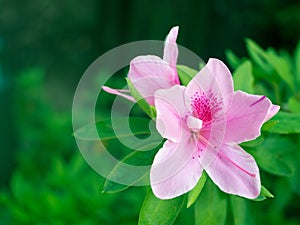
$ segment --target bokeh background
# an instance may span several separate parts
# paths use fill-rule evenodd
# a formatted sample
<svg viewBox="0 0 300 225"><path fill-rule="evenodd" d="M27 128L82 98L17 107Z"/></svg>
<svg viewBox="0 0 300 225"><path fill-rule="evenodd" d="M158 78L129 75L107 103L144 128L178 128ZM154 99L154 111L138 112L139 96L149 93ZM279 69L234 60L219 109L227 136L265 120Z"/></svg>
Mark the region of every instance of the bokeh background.
<svg viewBox="0 0 300 225"><path fill-rule="evenodd" d="M113 195L100 193L104 179L94 172L81 157L72 134L71 114L72 100L77 83L88 66L100 55L113 48L128 42L153 39L163 40L171 27L177 25L181 26L177 43L190 49L205 60L212 56L226 61L225 50L230 49L240 56L246 56L245 38L250 37L264 48L271 46L277 49L284 49L290 52L294 50L300 37L300 0L262 0L258 1L246 0L237 1L213 0L172 1L166 0L139 1L135 0L121 1L88 0L84 1L64 0L21 1L15 0L0 0L0 164L0 225L37 224L53 225L76 224L88 225L99 224L136 224L144 193L144 188L132 188L125 192ZM282 207L278 206L273 213L280 214L282 219L292 217L290 224L300 224L300 219L296 216L300 209L299 204L300 200L299 196L286 196L283 191ZM192 212L184 209L177 220L177 224L193 224ZM285 203L292 198L296 200ZM268 220L266 224L273 223Z"/></svg>

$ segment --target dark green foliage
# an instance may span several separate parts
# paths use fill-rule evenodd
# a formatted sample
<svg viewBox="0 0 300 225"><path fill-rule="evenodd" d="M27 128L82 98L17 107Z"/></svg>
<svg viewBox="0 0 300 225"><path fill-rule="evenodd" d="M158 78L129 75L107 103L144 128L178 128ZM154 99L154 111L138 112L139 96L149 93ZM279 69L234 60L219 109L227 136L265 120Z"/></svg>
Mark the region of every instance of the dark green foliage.
<svg viewBox="0 0 300 225"><path fill-rule="evenodd" d="M9 188L0 192L0 224L6 225L49 224L57 225L78 224L84 225L89 224L137 224L139 208L142 203L144 191L143 189L129 189L125 195L115 195L101 194L101 187L104 182L103 178L94 172L87 164L76 147L72 132L71 120L67 112L55 112L45 95L43 71L35 69L22 73L16 82L15 99L16 119L19 126L18 137L21 143L18 152L17 165L10 181ZM112 215L112 210L116 211L118 216Z"/></svg>
<svg viewBox="0 0 300 225"><path fill-rule="evenodd" d="M261 193L268 197L272 197L274 193L274 199L266 201L262 203L252 203L241 198L231 197L231 201L234 224L292 224L299 224L300 220L298 216L299 206L295 207L297 201L299 201L299 170L300 161L299 154L299 126L300 120L299 107L300 103L299 94L300 88L299 69L299 43L295 51L291 55L284 51L275 51L272 47L265 50L248 38L246 41L250 59L239 58L232 52L227 53L230 64L235 70L234 77L236 84L243 90L253 91L253 93L266 95L276 104L281 105L281 111L269 121L264 124L262 136L253 141L241 144L241 145L253 155L262 171L266 171L267 173L261 172L261 178L263 183L270 189L272 194L263 187ZM246 67L246 64L252 68L244 71L240 68ZM257 200L265 199L265 197L260 196ZM283 178L275 177L272 175L283 176Z"/></svg>

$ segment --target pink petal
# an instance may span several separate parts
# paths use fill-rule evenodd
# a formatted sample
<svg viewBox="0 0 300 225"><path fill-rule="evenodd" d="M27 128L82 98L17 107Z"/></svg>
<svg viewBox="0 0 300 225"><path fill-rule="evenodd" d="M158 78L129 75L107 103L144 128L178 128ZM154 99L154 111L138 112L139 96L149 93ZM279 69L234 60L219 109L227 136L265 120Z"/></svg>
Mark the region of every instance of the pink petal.
<svg viewBox="0 0 300 225"><path fill-rule="evenodd" d="M154 94L156 90L169 88L177 84L176 79L177 75L167 62L156 56L152 56L139 56L132 60L130 64L130 69L128 75L128 77L135 87L143 97L147 100L149 104L154 105Z"/></svg>
<svg viewBox="0 0 300 225"><path fill-rule="evenodd" d="M223 191L227 193L236 195L251 199L256 198L259 194L261 185L258 167L253 157L237 145L233 146L224 145L218 154L218 155L206 171L215 184Z"/></svg>
<svg viewBox="0 0 300 225"><path fill-rule="evenodd" d="M184 120L186 113L186 107L184 103L184 93L185 87L176 85L169 89L163 89L156 92L155 97L155 103L157 114L156 123L156 127L161 136L175 142L179 142L182 138L186 136L186 133L190 133L186 127L186 123Z"/></svg>
<svg viewBox="0 0 300 225"><path fill-rule="evenodd" d="M176 42L176 41L178 34L179 27L177 26L171 29L167 37L165 42L164 55L163 59L167 62L174 68L176 68L176 66L178 55L178 48Z"/></svg>
<svg viewBox="0 0 300 225"><path fill-rule="evenodd" d="M264 121L265 122L272 118L275 114L277 114L280 109L280 106L272 104L270 108L269 109L268 113Z"/></svg>
<svg viewBox="0 0 300 225"><path fill-rule="evenodd" d="M223 62L217 59L210 59L207 64L190 82L187 86L186 91L186 105L192 106L192 98L198 95L203 96L208 99L214 122L216 118L224 117L225 113L230 106L232 101L233 95L233 84L232 77L230 72ZM189 111L192 111L191 107ZM205 123L206 121L202 121Z"/></svg>
<svg viewBox="0 0 300 225"><path fill-rule="evenodd" d="M237 91L234 95L233 101L231 106L227 113L226 133L224 139L224 143L231 144L235 143L239 143L255 139L260 135L260 131L262 124L263 124L271 106L270 100L264 96L254 95L248 94L241 91Z"/></svg>
<svg viewBox="0 0 300 225"><path fill-rule="evenodd" d="M133 97L122 93L123 92L127 93L130 91L128 90L113 89L111 88L106 86L102 86L102 88L105 92L119 96L124 97L126 99L135 103L136 102L134 98Z"/></svg>
<svg viewBox="0 0 300 225"><path fill-rule="evenodd" d="M158 198L163 199L169 199L174 198L183 194L189 191L194 188L202 174L202 169L197 159L193 155L196 150L196 142L186 139L184 142L176 143L167 140L162 148L158 152L156 155L150 171L150 179L151 185L153 192Z"/></svg>
<svg viewBox="0 0 300 225"><path fill-rule="evenodd" d="M219 89L222 94L223 99L226 109L231 104L233 96L234 89L233 86L233 82L231 73L224 63L223 62L219 60L214 58L210 58L206 66L214 77L215 81L217 82L218 86Z"/></svg>
<svg viewBox="0 0 300 225"><path fill-rule="evenodd" d="M190 98L194 96L196 92L203 93L208 97L212 104L217 105L217 107L222 108L223 112L227 110L231 104L233 96L234 91L233 90L233 82L232 77L230 72L223 62L217 59L210 58L206 66L194 77L188 85L186 93L187 95L187 105L190 105Z"/></svg>

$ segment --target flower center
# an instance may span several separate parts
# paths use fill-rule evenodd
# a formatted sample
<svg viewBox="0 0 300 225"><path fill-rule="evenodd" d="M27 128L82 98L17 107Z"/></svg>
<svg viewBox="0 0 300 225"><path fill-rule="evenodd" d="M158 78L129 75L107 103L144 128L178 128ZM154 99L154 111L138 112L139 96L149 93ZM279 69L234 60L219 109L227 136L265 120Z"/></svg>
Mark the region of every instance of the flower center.
<svg viewBox="0 0 300 225"><path fill-rule="evenodd" d="M191 97L192 114L195 117L201 120L205 124L209 123L210 122L212 118L212 114L210 104L210 102L206 95L203 93L196 92L193 97Z"/></svg>
<svg viewBox="0 0 300 225"><path fill-rule="evenodd" d="M209 90L206 92L196 92L191 98L191 111L187 117L187 127L191 130L192 134L192 139L197 141L197 148L196 155L199 159L203 153L209 147L213 152L218 151L218 148L216 140L215 135L211 135L215 128L214 129L212 124L222 120L222 113L223 104L218 95ZM195 156L192 157L195 158Z"/></svg>
<svg viewBox="0 0 300 225"><path fill-rule="evenodd" d="M203 122L202 120L192 116L188 116L187 119L187 125L190 130L195 133L199 131L200 131L201 127L202 129Z"/></svg>

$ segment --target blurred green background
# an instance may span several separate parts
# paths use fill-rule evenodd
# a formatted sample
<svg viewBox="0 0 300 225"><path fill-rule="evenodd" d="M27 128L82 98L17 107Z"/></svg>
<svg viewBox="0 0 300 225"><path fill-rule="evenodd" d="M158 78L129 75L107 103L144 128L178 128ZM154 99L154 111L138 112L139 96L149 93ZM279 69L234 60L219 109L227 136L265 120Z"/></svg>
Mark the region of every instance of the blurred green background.
<svg viewBox="0 0 300 225"><path fill-rule="evenodd" d="M148 39L163 40L172 26L179 25L180 31L177 43L193 51L205 60L212 56L225 60L225 49L230 49L240 56L247 56L244 37L250 37L264 48L269 46L293 52L300 37L300 2L296 0L283 1L277 0L266 0L256 1L246 0L236 1L212 0L170 1L164 0L140 1L136 0L122 1L113 0L109 1L97 0L78 1L66 0L48 0L36 1L0 0L0 154L0 225L21 224L59 225L70 224L137 224L139 210L143 200L144 188L132 188L125 192L113 195L100 194L104 180L86 164L79 153L72 135L71 112L73 94L80 78L89 65L99 56L110 49L129 42ZM300 199L297 195L290 196L281 191L282 197L277 205L273 207L269 217L258 219L265 224L279 224L286 218L292 217L288 224L300 224L300 218L295 216L300 209L299 205ZM193 214L188 210L184 210L177 220L177 224L193 224ZM273 177L277 188L281 185L284 189L286 180ZM265 207L271 207L269 203L263 203Z"/></svg>

